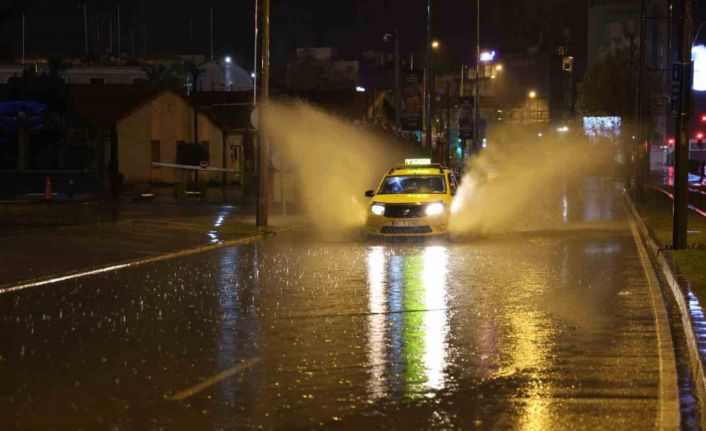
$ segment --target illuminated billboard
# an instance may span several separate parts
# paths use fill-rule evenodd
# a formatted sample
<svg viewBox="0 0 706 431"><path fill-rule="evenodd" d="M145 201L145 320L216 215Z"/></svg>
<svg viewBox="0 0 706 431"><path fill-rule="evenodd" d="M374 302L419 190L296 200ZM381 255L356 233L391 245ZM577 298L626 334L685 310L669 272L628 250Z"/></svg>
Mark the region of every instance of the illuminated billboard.
<svg viewBox="0 0 706 431"><path fill-rule="evenodd" d="M621 117L617 116L595 116L591 117L583 117L583 127L585 135L592 140L599 138L616 138L620 135Z"/></svg>
<svg viewBox="0 0 706 431"><path fill-rule="evenodd" d="M693 73L693 80L692 89L696 91L706 91L706 46L702 45L696 45L692 47L692 57L694 70Z"/></svg>

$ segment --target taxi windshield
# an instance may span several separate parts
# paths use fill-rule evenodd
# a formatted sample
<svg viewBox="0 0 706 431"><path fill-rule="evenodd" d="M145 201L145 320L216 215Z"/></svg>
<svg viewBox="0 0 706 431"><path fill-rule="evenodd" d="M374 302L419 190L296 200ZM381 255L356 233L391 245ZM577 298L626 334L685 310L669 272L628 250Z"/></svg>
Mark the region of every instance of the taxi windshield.
<svg viewBox="0 0 706 431"><path fill-rule="evenodd" d="M377 194L418 194L445 193L445 183L442 175L431 175L427 176L417 175L404 176L401 175L397 176L390 176L386 177Z"/></svg>

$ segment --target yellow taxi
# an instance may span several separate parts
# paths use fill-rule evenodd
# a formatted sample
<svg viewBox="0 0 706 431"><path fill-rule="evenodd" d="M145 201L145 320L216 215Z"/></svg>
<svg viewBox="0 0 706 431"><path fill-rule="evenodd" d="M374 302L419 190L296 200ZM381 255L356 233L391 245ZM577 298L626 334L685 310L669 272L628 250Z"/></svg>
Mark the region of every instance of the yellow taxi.
<svg viewBox="0 0 706 431"><path fill-rule="evenodd" d="M456 177L453 171L439 164L432 164L430 159L406 159L404 165L399 165L391 169L381 180L376 190L368 190L364 195L370 198L367 217L366 230L369 236L389 237L410 236L429 236L446 235L451 203L458 185Z"/></svg>

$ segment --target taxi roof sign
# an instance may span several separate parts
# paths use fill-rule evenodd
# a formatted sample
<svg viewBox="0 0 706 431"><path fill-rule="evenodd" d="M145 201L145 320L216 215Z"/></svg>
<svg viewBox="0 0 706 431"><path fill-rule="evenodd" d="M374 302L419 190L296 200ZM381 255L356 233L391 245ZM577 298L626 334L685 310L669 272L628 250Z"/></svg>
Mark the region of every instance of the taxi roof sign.
<svg viewBox="0 0 706 431"><path fill-rule="evenodd" d="M431 159L429 158L420 158L418 159L405 159L405 165L427 165L431 164Z"/></svg>

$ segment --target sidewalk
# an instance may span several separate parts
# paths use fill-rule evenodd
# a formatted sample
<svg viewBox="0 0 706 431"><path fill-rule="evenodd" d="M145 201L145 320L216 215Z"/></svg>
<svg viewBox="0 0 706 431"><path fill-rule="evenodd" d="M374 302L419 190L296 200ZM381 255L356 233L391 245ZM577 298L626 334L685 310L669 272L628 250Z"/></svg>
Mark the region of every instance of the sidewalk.
<svg viewBox="0 0 706 431"><path fill-rule="evenodd" d="M34 205L25 205L29 210L3 211L0 207L0 263L0 286L27 280L62 274L144 258L261 234L248 208L223 205L154 205L146 203L141 205L123 204L97 205L73 204L50 208L47 212L48 216L32 216L28 213ZM276 230L294 223L292 218L272 217L271 229ZM68 226L56 226L59 222L68 218L76 224Z"/></svg>
<svg viewBox="0 0 706 431"><path fill-rule="evenodd" d="M221 208L232 208L236 214L248 214L254 211L253 205L245 204L241 198L225 196L206 201L193 197L177 199L162 190L153 200L136 200L129 196L123 196L118 200L103 201L99 200L77 200L70 202L59 198L49 202L43 199L19 201L0 201L0 236L22 230L33 230L50 227L105 222L113 222L128 219L162 217L166 214L170 216L184 216L209 215ZM209 190L212 195L220 190Z"/></svg>
<svg viewBox="0 0 706 431"><path fill-rule="evenodd" d="M688 222L688 250L669 250L675 262L689 283L692 290L701 303L706 303L706 259L706 219L693 211L689 211ZM637 203L636 208L645 221L652 229L657 239L665 246L670 248L672 243L672 203L669 197L658 190L647 188L645 192L645 200Z"/></svg>

